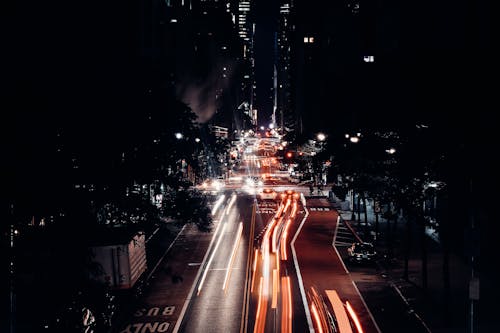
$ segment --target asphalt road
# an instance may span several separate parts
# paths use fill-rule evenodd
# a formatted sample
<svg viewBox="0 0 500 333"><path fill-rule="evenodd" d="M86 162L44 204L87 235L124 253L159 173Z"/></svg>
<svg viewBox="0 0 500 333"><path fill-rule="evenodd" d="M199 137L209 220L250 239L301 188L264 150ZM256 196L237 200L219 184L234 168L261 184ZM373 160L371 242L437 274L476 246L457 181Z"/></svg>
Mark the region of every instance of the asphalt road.
<svg viewBox="0 0 500 333"><path fill-rule="evenodd" d="M364 332L380 332L363 300L356 286L353 282L341 259L333 246L333 242L337 225L337 212L331 209L325 199L321 200L316 199L312 199L307 202L309 214L303 225L301 231L296 240L295 244L298 262L303 280L304 290L309 293L313 287L326 298L325 290L336 290L342 302L349 301L359 318Z"/></svg>
<svg viewBox="0 0 500 333"><path fill-rule="evenodd" d="M249 244L252 240L251 234L253 229L254 220L252 212L253 208L253 200L246 196L239 196L232 206L228 206L224 209L217 229L214 233L214 242L209 250L207 259L198 281L181 327L181 332L236 332L240 331L245 308L244 302L245 288L247 277L247 268L249 264Z"/></svg>

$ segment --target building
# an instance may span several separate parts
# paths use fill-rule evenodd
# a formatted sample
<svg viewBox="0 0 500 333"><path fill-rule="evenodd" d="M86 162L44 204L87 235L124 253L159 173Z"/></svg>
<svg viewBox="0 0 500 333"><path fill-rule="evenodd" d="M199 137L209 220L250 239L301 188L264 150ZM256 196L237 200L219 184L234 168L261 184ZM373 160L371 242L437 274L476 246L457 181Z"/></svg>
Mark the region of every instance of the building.
<svg viewBox="0 0 500 333"><path fill-rule="evenodd" d="M229 132L227 127L213 125L209 127L212 134L213 133L216 138L223 138L227 139L228 137L228 132Z"/></svg>
<svg viewBox="0 0 500 333"><path fill-rule="evenodd" d="M295 28L292 18L293 0L282 0L279 9L279 21L278 30L275 43L275 57L276 61L275 70L275 82L274 86L275 94L275 104L273 112L275 115L276 126L280 128L282 133L292 131L297 129L298 117L295 116L295 112L292 103L292 79L291 75L292 67L291 61L292 51L292 40Z"/></svg>
<svg viewBox="0 0 500 333"><path fill-rule="evenodd" d="M131 289L147 268L145 241L145 235L141 232L138 233L125 231L119 232L115 229L108 231L105 230L99 234L95 243L90 247L91 251L94 256L94 261L102 266L102 275L92 276L96 280L108 284L111 288L118 289Z"/></svg>

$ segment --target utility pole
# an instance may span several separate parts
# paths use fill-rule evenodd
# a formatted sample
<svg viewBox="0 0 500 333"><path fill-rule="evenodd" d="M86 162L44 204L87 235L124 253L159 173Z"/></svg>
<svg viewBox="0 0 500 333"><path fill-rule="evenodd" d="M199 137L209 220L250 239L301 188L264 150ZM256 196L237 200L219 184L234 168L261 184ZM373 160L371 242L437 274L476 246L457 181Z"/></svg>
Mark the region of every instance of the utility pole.
<svg viewBox="0 0 500 333"><path fill-rule="evenodd" d="M10 249L9 247L10 253L9 267L10 299L10 317L9 319L10 333L15 333L15 321L16 305L14 283L15 279L15 275L14 256L15 256L14 249L14 240L16 232L14 224L14 205L12 202L10 205L10 216L11 220L10 227Z"/></svg>
<svg viewBox="0 0 500 333"><path fill-rule="evenodd" d="M475 224L474 211L474 201L469 209L470 231L470 237L469 241L471 261L471 278L469 284L470 313L470 327L469 332L474 333L475 319L475 301L478 301L480 296L480 282L479 277L476 277L474 266L475 264L476 249L480 247L480 238ZM474 199L473 183L471 178L469 186L470 186L470 197Z"/></svg>

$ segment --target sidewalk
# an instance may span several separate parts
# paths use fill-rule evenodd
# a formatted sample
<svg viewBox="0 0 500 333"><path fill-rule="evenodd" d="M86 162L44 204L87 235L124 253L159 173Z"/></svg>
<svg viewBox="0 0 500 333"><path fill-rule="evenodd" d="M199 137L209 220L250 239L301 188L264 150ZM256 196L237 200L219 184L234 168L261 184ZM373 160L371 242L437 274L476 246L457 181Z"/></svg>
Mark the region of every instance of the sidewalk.
<svg viewBox="0 0 500 333"><path fill-rule="evenodd" d="M185 302L189 297L189 291L194 282L212 237L213 233L199 231L196 226L189 224L179 232L177 237L165 255L160 257L159 265L149 274L149 278L141 294L135 300L131 297L122 299L122 304L126 304L122 310L121 316L117 318L113 326L113 332L138 332L146 331L146 327L153 327L158 328L158 332L170 332L177 322L182 313Z"/></svg>
<svg viewBox="0 0 500 333"><path fill-rule="evenodd" d="M380 274L388 279L391 286L400 296L406 304L409 312L414 314L417 318L427 325L432 332L449 332L458 333L467 331L468 305L468 284L470 277L470 268L459 256L449 253L449 294L445 295L443 267L444 261L443 248L428 232L425 237L427 256L427 289L423 289L422 276L422 240L421 229L413 224L410 240L408 234L404 219L400 218L395 228L391 222L392 237L388 236L388 222L379 216L379 234L375 236L375 217L372 206L367 204L367 216L368 226L364 223L365 219L362 209L357 221L352 221L352 212L347 210L338 210L343 220L349 222L363 240L374 243L379 254L383 257L378 262ZM408 279L404 280L404 257L408 241L411 246L408 263ZM389 245L392 238L392 256L390 256ZM349 203L338 203L345 207L349 207Z"/></svg>

